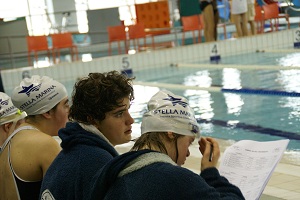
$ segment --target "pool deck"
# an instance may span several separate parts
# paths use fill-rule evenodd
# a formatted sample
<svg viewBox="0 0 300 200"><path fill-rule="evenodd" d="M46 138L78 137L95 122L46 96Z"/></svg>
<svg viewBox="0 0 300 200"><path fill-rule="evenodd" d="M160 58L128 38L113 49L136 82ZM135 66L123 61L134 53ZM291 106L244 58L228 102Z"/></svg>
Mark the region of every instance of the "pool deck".
<svg viewBox="0 0 300 200"><path fill-rule="evenodd" d="M284 155L280 162L275 169L260 199L263 200L300 200L300 158L292 158L289 154L284 154ZM183 166L195 172L196 173L200 173L200 163L201 155L198 150L196 143L190 147L190 151L191 155L187 159L185 165ZM224 151L233 141L229 141L217 139L220 145L221 152L221 156ZM119 153L123 153L128 151L131 147L133 143L117 146L116 148Z"/></svg>

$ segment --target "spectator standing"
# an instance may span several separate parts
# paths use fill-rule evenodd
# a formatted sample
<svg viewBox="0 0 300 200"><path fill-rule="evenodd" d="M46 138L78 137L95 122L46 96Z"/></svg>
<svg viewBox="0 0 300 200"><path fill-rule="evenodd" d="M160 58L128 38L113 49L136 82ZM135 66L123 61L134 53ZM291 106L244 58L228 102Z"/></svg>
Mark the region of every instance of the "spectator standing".
<svg viewBox="0 0 300 200"><path fill-rule="evenodd" d="M216 41L217 39L217 27L219 20L219 15L217 7L217 1L215 0L200 0L200 8L202 12L204 23L204 33L205 41L207 42Z"/></svg>
<svg viewBox="0 0 300 200"><path fill-rule="evenodd" d="M249 25L250 25L251 35L255 35L256 33L256 27L254 19L255 21L255 0L247 0L247 17Z"/></svg>
<svg viewBox="0 0 300 200"><path fill-rule="evenodd" d="M247 36L248 34L248 30L247 26L248 22L247 15L247 0L232 0L231 3L231 13L233 22L235 25L237 33L237 36L240 37Z"/></svg>

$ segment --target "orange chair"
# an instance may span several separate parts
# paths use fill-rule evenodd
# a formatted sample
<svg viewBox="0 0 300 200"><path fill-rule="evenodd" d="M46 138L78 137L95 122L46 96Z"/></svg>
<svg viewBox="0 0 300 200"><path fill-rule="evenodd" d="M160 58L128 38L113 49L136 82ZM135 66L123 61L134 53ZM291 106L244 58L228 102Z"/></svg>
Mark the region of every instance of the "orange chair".
<svg viewBox="0 0 300 200"><path fill-rule="evenodd" d="M279 7L277 3L273 3L269 4L266 4L262 6L264 14L264 21L270 20L271 31L273 31L273 22L272 22L274 19L276 31L278 30L279 22L279 18L285 18L288 24L288 29L290 29L289 15L287 14L280 14L279 11Z"/></svg>
<svg viewBox="0 0 300 200"><path fill-rule="evenodd" d="M257 33L264 33L264 17L263 10L261 6L257 5L256 7L255 5L255 16L254 20L256 23L257 29Z"/></svg>
<svg viewBox="0 0 300 200"><path fill-rule="evenodd" d="M33 52L35 60L38 61L38 56L37 52L40 51L47 51L47 54L50 59L50 54L48 46L47 36L27 36L26 38L27 42L28 52L28 64L31 65L32 65L31 58L31 53Z"/></svg>
<svg viewBox="0 0 300 200"><path fill-rule="evenodd" d="M119 25L117 26L108 26L107 28L109 40L109 45L108 54L111 55L111 46L112 42L117 42L118 44L118 53L121 54L122 52L120 44L121 41L124 41L125 51L126 54L128 52L127 41L127 35L125 29L126 27L123 25Z"/></svg>
<svg viewBox="0 0 300 200"><path fill-rule="evenodd" d="M195 31L198 31L198 42L201 42L201 30L203 29L203 25L202 27L200 17L199 15L192 15L190 16L182 16L181 19L182 24L183 28L182 35L182 45L184 45L185 41L185 32L189 32L192 31L193 37L193 43L195 44L197 42L195 36Z"/></svg>
<svg viewBox="0 0 300 200"><path fill-rule="evenodd" d="M51 35L52 41L52 48L53 62L56 63L56 53L58 56L59 59L60 57L60 49L69 48L70 50L72 61L78 60L78 51L77 46L73 44L72 34L70 33L57 33L59 34L55 34Z"/></svg>
<svg viewBox="0 0 300 200"><path fill-rule="evenodd" d="M133 40L134 45L135 49L140 50L139 41L141 39L145 40L144 41L143 49L144 48L145 50L146 46L146 39L147 37L151 37L151 48L153 49L155 48L154 43L154 39L152 35L147 35L145 31L145 28L143 23L136 23L138 24L128 26L129 40L130 43L130 40Z"/></svg>

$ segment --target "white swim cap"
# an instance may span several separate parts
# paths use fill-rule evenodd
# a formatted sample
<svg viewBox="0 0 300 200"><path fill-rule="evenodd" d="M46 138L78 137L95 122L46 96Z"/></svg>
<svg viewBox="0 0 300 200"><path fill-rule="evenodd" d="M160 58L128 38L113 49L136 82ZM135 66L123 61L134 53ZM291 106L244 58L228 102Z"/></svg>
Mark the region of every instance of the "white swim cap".
<svg viewBox="0 0 300 200"><path fill-rule="evenodd" d="M10 122L17 121L26 117L27 116L26 112L22 112L17 108L14 106L12 102L10 97L7 94L0 92L0 125L2 125Z"/></svg>
<svg viewBox="0 0 300 200"><path fill-rule="evenodd" d="M141 126L141 133L143 134L149 132L166 132L168 131L183 135L200 137L199 127L194 115L194 111L190 107L186 98L179 96L175 95L168 91L164 90L160 91L153 96L148 103L148 111L144 114Z"/></svg>
<svg viewBox="0 0 300 200"><path fill-rule="evenodd" d="M13 104L21 110L26 111L28 115L36 115L45 113L52 109L56 105L66 97L68 96L65 86L49 77L45 76L40 77L39 75L34 75L30 78L25 78L21 81L20 85L13 90L12 98Z"/></svg>

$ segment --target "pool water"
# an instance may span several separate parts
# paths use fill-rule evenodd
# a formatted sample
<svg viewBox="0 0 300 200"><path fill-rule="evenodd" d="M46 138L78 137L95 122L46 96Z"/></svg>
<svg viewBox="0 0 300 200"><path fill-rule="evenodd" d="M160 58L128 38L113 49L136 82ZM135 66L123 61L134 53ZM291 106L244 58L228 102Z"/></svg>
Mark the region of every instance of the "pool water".
<svg viewBox="0 0 300 200"><path fill-rule="evenodd" d="M222 59L222 64L241 64L242 60L247 65L270 65L270 70L240 70L231 68L217 69L209 69L210 64L207 61L207 68L196 68L167 66L163 68L138 71L134 73L136 81L151 82L156 82L158 87L148 86L135 86L135 94L136 98L131 109L133 113L136 123L140 123L142 115L146 108L146 103L150 98L154 94L160 89L164 88L163 83L178 85L178 89L170 89L173 93L184 96L189 100L190 104L194 109L203 136L210 136L222 139L239 141L237 140L248 139L264 141L283 139L291 139L287 149L294 151L300 151L300 97L281 95L280 91L284 91L300 93L300 70L274 70L274 66L284 66L284 60L287 59L290 63L291 54L283 53L253 53L237 56L230 56ZM191 89L187 86L211 87L232 88L238 89L243 88L255 89L257 91L262 91L266 90L275 91L275 94L269 95L263 92L255 94L245 93L223 92L213 92ZM297 60L288 66L300 66Z"/></svg>
<svg viewBox="0 0 300 200"><path fill-rule="evenodd" d="M178 95L185 96L189 101L191 106L194 110L199 124L202 136L210 136L222 139L236 141L246 139L261 141L266 141L282 139L291 139L288 148L288 152L295 152L300 154L300 97L288 96L280 95L280 91L287 91L300 93L300 70L275 70L276 66L300 66L299 53L256 53L252 53L223 57L219 65L228 64L238 64L258 66L261 65L270 65L270 70L241 70L232 68L216 69L211 69L209 61L199 61L198 64L203 63L208 65L204 68L176 67L171 65L159 68L151 68L143 70L137 70L133 69L135 99L132 104L130 111L135 121L133 128L133 135L139 136L141 119L143 114L146 110L148 100L160 89L167 89ZM261 91L264 89L275 91L275 95L267 95L263 93L254 94L248 93L222 92L221 88L232 88L236 89L245 88L255 89L257 91ZM71 95L74 84L76 80L61 82L66 85L69 94ZM215 87L221 89L216 91L192 89L188 86L194 86L210 88ZM173 84L172 88L165 87L164 83ZM149 83L156 83L156 86L146 85ZM141 86L139 82L145 83Z"/></svg>

